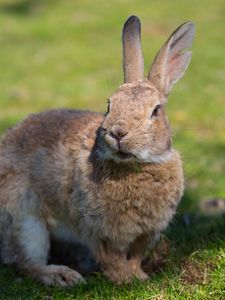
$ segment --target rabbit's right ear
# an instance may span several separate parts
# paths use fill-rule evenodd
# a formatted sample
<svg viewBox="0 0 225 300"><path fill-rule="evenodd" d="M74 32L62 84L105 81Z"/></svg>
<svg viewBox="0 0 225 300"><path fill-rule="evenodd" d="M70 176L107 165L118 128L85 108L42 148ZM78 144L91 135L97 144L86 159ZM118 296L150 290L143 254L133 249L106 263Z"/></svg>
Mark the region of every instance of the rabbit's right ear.
<svg viewBox="0 0 225 300"><path fill-rule="evenodd" d="M130 16L124 25L122 34L123 50L123 58L124 80L125 83L133 82L144 78L144 62L142 53L141 42L141 26L139 18L135 16Z"/></svg>
<svg viewBox="0 0 225 300"><path fill-rule="evenodd" d="M166 97L169 93L174 83L182 77L190 62L191 56L191 51L186 50L191 47L194 36L195 30L194 23L188 22L183 24L175 30L164 45L157 54L149 71L148 78L161 93Z"/></svg>

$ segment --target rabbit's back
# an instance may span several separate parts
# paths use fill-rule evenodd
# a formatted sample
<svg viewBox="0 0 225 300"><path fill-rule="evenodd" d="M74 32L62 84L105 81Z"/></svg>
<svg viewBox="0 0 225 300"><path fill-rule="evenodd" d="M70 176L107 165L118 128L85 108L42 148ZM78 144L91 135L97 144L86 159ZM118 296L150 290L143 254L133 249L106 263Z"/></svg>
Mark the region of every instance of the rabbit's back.
<svg viewBox="0 0 225 300"><path fill-rule="evenodd" d="M90 132L87 128L91 128L91 134L90 138L94 140L96 131L103 118L103 114L93 112L72 110L58 109L31 115L16 126L8 130L2 139L0 147L0 153L3 154L12 153L22 159L23 156L27 157L39 149L44 148L51 150L59 143L65 144L71 141L77 144L80 142L85 135L86 131Z"/></svg>

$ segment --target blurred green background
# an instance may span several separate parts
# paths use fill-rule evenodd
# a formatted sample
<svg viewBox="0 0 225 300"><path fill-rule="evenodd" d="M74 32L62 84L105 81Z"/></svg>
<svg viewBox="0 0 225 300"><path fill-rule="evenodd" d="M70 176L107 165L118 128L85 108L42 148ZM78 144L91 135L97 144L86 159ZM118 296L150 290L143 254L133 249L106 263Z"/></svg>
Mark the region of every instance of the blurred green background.
<svg viewBox="0 0 225 300"><path fill-rule="evenodd" d="M225 59L225 0L177 0L167 1L133 0L97 1L85 0L0 0L0 133L23 119L27 114L59 107L79 108L100 111L106 110L106 100L122 82L121 31L123 24L129 15L134 14L139 16L142 22L142 38L146 72L155 54L173 30L184 21L191 20L196 24L196 38L193 48L193 59L185 76L174 88L168 102L167 110L173 131L175 147L180 150L183 157L186 182L186 191L180 213L196 213L201 200L208 197L225 197Z"/></svg>

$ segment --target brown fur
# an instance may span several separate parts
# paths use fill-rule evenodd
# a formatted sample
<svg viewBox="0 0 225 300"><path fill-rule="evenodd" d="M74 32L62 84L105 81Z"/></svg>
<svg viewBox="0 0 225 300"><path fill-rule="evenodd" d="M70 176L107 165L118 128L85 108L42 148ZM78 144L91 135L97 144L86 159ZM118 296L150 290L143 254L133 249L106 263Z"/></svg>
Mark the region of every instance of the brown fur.
<svg viewBox="0 0 225 300"><path fill-rule="evenodd" d="M89 247L107 277L115 283L130 282L134 276L144 281L148 277L140 267L147 248L153 245L161 231L165 229L172 218L183 192L183 180L182 165L179 154L171 148L171 135L169 125L164 110L164 96L147 80L139 80L122 85L110 99L110 107L106 116L98 113L69 110L54 110L30 116L5 134L0 145L0 215L1 255L4 263L14 264L25 273L46 284L55 284L63 286L71 285L84 280L79 273L65 266L47 265L50 243L50 239L62 240L72 243L78 241ZM126 25L129 33L129 19Z"/></svg>

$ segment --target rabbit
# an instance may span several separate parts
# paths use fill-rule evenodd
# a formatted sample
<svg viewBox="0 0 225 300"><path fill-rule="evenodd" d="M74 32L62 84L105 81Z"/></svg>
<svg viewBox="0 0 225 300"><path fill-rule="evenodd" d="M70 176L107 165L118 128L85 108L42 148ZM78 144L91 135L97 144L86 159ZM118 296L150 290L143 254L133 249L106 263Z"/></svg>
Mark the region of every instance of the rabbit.
<svg viewBox="0 0 225 300"><path fill-rule="evenodd" d="M1 259L4 264L12 264L25 274L47 285L70 286L86 282L79 272L63 265L47 264L51 240L58 240L72 243L78 241L89 248L106 277L115 284L129 283L135 278L142 280L148 279L148 275L143 271L141 265L147 249L154 244L162 231L166 229L175 212L184 190L182 163L179 153L172 148L170 127L165 112L167 98L174 83L182 77L189 64L191 57L190 49L194 36L194 23L186 22L175 30L157 54L145 79L144 74L144 65L141 44L141 24L137 16L130 16L124 25L122 35L124 82L109 99L107 113L102 113L64 109L52 110L28 116L25 120L6 132L1 140L0 151L0 213Z"/></svg>

